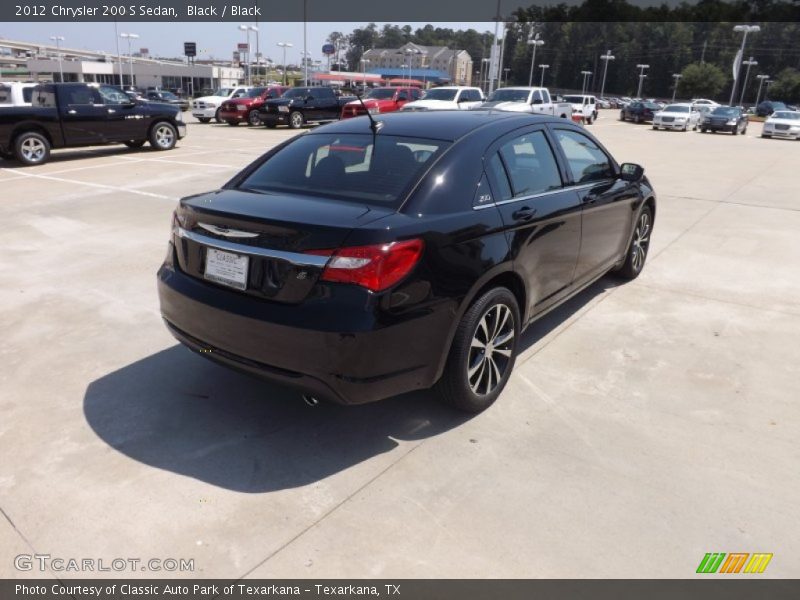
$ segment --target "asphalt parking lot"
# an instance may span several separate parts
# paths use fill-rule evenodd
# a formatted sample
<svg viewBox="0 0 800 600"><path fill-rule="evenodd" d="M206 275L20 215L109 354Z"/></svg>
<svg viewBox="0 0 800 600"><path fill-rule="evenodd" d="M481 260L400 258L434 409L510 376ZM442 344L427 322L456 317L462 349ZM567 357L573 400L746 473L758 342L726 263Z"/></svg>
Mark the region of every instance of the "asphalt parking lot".
<svg viewBox="0 0 800 600"><path fill-rule="evenodd" d="M31 169L0 161L0 329L3 333L0 408L0 577L79 577L82 573L17 571L14 556L35 553L67 558L194 558L195 573L123 572L132 576L457 578L461 577L690 578L706 552L769 552L775 555L763 577L798 577L800 548L800 403L800 245L799 142L759 139L761 124L751 123L745 136L668 132L617 121L612 109L590 128L621 161L641 162L660 196L651 250L643 275L629 284L607 277L528 329L515 372L496 406L475 418L457 414L421 392L362 407L305 406L293 392L223 369L179 347L160 322L154 276L166 250L172 210L179 197L218 187L255 157L295 132L190 123L188 137L169 153L112 148L57 151L49 164Z"/></svg>

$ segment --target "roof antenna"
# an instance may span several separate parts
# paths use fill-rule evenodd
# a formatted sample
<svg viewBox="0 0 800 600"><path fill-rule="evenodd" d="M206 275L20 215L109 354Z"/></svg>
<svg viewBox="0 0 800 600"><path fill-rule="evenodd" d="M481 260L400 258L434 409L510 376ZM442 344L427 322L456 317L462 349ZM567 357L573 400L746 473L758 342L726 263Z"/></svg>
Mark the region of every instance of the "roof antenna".
<svg viewBox="0 0 800 600"><path fill-rule="evenodd" d="M364 109L366 114L370 121L370 128L375 136L382 127L385 124L381 121L376 121L371 114L367 108L362 98L362 94L358 93L357 92L356 96Z"/></svg>

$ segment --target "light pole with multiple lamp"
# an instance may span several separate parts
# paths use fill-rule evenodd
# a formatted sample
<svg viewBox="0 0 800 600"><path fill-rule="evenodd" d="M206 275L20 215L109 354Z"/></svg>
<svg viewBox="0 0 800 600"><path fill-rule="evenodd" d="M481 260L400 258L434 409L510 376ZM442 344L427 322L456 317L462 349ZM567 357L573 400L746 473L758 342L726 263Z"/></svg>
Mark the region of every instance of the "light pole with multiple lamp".
<svg viewBox="0 0 800 600"><path fill-rule="evenodd" d="M643 72L650 67L646 64L636 64L637 69L640 69L638 89L637 94L637 98L640 99L642 98L642 88L644 79L648 76Z"/></svg>
<svg viewBox="0 0 800 600"><path fill-rule="evenodd" d="M764 74L760 74L755 76L760 80L756 99L755 104L756 108L758 106L761 94L762 87L765 81L769 79L769 75Z"/></svg>
<svg viewBox="0 0 800 600"><path fill-rule="evenodd" d="M293 47L293 44L289 42L279 42L275 45L283 49L283 62L282 66L283 74L283 85L286 86L287 80L286 50L288 48Z"/></svg>
<svg viewBox="0 0 800 600"><path fill-rule="evenodd" d="M584 70L585 71L581 71L581 73L583 77L582 90L581 94L583 95L586 93L587 83L588 78L592 75L592 71Z"/></svg>
<svg viewBox="0 0 800 600"><path fill-rule="evenodd" d="M128 47L129 62L130 84L131 89L135 86L134 82L133 61L132 50L131 46L132 40L139 39L139 35L132 33L120 33L120 38L127 39Z"/></svg>
<svg viewBox="0 0 800 600"><path fill-rule="evenodd" d="M536 50L538 46L544 45L544 41L539 39L539 34L537 33L534 39L529 39L527 43L534 48L533 49L529 78L529 87L532 86L532 82L533 74L535 63Z"/></svg>
<svg viewBox="0 0 800 600"><path fill-rule="evenodd" d="M753 59L755 58L751 56L748 61L743 61L742 65L743 64L747 65L746 74L743 84L740 97L739 105L742 107L747 85L751 66L757 66L758 62Z"/></svg>
<svg viewBox="0 0 800 600"><path fill-rule="evenodd" d="M251 54L250 37L250 32L258 32L258 28L254 26L244 25L240 25L238 28L246 34L247 52L247 63L248 86L252 85L252 61Z"/></svg>
<svg viewBox="0 0 800 600"><path fill-rule="evenodd" d="M63 67L62 60L62 56L60 50L60 42L64 42L65 38L64 36L51 36L50 39L56 42L57 51L57 55L59 63L60 81L62 84L64 81Z"/></svg>
<svg viewBox="0 0 800 600"><path fill-rule="evenodd" d="M674 80L674 84L672 100L673 104L675 102L677 90L679 82L679 81L682 77L682 74L676 73L672 74L672 76Z"/></svg>
<svg viewBox="0 0 800 600"><path fill-rule="evenodd" d="M606 54L600 56L600 59L604 61L604 67L602 83L601 88L601 92L600 97L604 100L604 91L609 61L615 60L615 56L612 55L609 49Z"/></svg>
<svg viewBox="0 0 800 600"><path fill-rule="evenodd" d="M544 87L544 83L545 71L551 66L548 64L540 64L539 66L542 70L541 78L540 83L540 87Z"/></svg>
<svg viewBox="0 0 800 600"><path fill-rule="evenodd" d="M737 56L743 58L745 47L747 37L749 33L756 33L760 31L760 27L757 25L737 25L732 29L735 32L743 33L742 45ZM741 63L737 66L734 62L734 79L733 81L729 105L733 105L739 75L741 68Z"/></svg>

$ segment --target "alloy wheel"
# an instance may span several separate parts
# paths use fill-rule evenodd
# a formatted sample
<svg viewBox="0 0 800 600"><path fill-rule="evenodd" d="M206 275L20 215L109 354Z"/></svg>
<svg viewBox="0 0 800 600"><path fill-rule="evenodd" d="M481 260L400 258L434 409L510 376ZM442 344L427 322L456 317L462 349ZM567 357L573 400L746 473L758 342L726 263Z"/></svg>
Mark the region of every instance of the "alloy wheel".
<svg viewBox="0 0 800 600"><path fill-rule="evenodd" d="M165 125L161 125L156 130L156 142L159 146L159 147L167 149L171 147L174 142L174 133L171 127Z"/></svg>
<svg viewBox="0 0 800 600"><path fill-rule="evenodd" d="M643 212L640 217L634 232L633 241L631 248L632 260L631 264L634 272L638 273L643 267L649 246L649 239L651 227L650 214L647 212Z"/></svg>
<svg viewBox="0 0 800 600"><path fill-rule="evenodd" d="M506 304L494 304L481 318L473 335L467 361L467 373L469 386L476 395L484 396L493 392L505 376L511 363L515 334L514 314Z"/></svg>
<svg viewBox="0 0 800 600"><path fill-rule="evenodd" d="M21 153L28 162L33 163L39 162L43 160L46 154L46 146L42 141L36 138L29 138L22 142L20 149Z"/></svg>

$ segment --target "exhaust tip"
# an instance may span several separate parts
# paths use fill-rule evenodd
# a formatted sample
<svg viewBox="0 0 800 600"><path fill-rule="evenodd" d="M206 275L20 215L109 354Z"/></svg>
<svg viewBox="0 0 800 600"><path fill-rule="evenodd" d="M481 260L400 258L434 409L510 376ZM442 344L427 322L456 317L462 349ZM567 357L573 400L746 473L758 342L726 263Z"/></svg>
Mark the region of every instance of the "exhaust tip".
<svg viewBox="0 0 800 600"><path fill-rule="evenodd" d="M307 395L302 395L303 401L309 406L314 407L318 405L320 400L313 396Z"/></svg>

